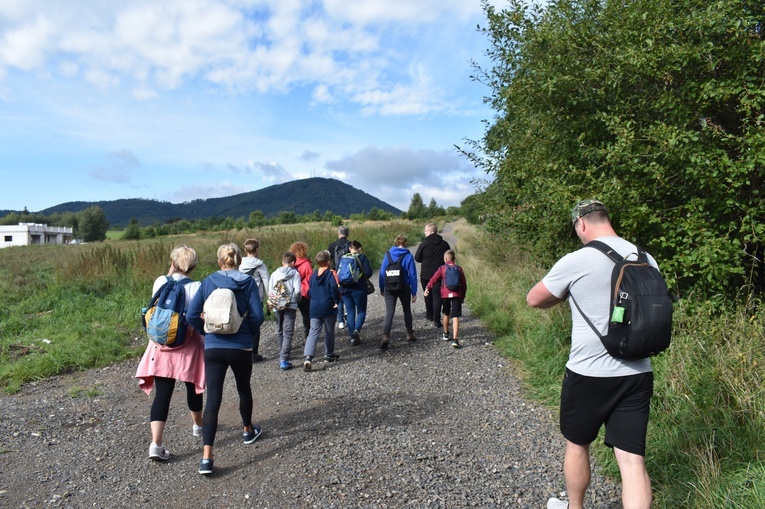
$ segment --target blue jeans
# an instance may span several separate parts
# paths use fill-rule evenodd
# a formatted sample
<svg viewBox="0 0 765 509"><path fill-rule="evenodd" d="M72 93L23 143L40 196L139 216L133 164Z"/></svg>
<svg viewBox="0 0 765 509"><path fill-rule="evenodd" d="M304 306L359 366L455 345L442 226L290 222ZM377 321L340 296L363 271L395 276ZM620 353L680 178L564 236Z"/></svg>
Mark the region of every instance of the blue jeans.
<svg viewBox="0 0 765 509"><path fill-rule="evenodd" d="M347 329L350 337L355 330L360 332L365 321L368 295L365 289L355 289L353 290L347 290L342 294L342 298L347 314Z"/></svg>
<svg viewBox="0 0 765 509"><path fill-rule="evenodd" d="M314 358L317 341L323 327L325 331L324 344L324 353L326 357L334 354L335 340L334 330L337 317L334 314L329 316L318 318L310 318L310 331L305 343L304 356Z"/></svg>

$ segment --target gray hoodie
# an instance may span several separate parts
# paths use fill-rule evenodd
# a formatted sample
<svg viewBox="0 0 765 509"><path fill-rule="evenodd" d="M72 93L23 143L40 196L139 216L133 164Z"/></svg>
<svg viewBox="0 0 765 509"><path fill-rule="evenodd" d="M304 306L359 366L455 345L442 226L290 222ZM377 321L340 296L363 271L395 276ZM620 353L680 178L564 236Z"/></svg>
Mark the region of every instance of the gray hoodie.
<svg viewBox="0 0 765 509"><path fill-rule="evenodd" d="M268 293L273 292L277 282L283 279L286 279L286 286L291 295L290 304L290 309L298 310L298 302L301 298L301 293L300 289L301 285L301 277L296 268L281 266L271 275L268 284Z"/></svg>
<svg viewBox="0 0 765 509"><path fill-rule="evenodd" d="M266 290L268 286L269 274L268 270L264 261L256 257L244 257L239 267L240 272L250 275L255 281L258 288L260 298L262 303L266 301L267 294Z"/></svg>

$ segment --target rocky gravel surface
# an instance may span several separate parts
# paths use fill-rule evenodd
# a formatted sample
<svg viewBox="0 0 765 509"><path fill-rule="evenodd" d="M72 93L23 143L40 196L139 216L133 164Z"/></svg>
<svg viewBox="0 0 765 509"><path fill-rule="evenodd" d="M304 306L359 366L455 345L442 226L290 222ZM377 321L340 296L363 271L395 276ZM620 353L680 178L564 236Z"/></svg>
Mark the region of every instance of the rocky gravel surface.
<svg viewBox="0 0 765 509"><path fill-rule="evenodd" d="M440 338L440 332L425 320L421 295L414 306L416 342L407 343L400 309L395 317L390 349L380 351L384 299L378 294L371 296L361 346L351 348L346 332L337 330L339 363L315 363L316 371L279 370L273 320L264 324L261 352L267 359L253 366L254 419L265 433L252 445L243 445L233 377L227 379L215 448L215 471L210 477L197 474L202 439L192 436L183 387L178 383L165 433L165 444L173 455L166 464L148 460L149 431L148 416L151 399L140 390L134 376L137 359L109 366L28 384L17 395L0 395L0 507L130 508L365 508L544 507L547 499L565 490L562 473L563 440L557 428L556 412L527 400L509 362L500 357L478 319L466 310L460 328L462 348L456 351ZM620 508L619 487L595 472L587 507ZM302 356L303 334L298 332L292 347L296 366Z"/></svg>

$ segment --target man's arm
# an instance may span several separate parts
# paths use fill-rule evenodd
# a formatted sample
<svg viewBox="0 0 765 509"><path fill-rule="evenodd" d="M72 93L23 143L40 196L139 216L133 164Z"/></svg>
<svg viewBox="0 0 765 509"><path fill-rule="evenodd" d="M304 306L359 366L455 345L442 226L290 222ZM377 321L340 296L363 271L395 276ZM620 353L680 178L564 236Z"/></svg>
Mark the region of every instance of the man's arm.
<svg viewBox="0 0 765 509"><path fill-rule="evenodd" d="M558 304L564 300L553 295L547 288L541 280L528 292L526 299L527 305L531 307L544 309L552 307Z"/></svg>

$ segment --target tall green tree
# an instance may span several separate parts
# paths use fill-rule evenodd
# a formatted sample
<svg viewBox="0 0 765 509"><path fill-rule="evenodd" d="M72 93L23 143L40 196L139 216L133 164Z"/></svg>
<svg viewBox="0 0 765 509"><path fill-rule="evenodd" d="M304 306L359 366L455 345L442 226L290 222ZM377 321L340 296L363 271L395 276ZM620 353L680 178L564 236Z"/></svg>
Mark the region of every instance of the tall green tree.
<svg viewBox="0 0 765 509"><path fill-rule="evenodd" d="M100 241L105 240L107 231L109 227L109 223L106 218L104 210L98 206L92 206L85 209L79 213L79 218L78 231L74 234L87 242Z"/></svg>
<svg viewBox="0 0 765 509"><path fill-rule="evenodd" d="M126 228L122 237L123 240L136 240L140 239L141 235L141 228L136 218L132 217L130 220Z"/></svg>
<svg viewBox="0 0 765 509"><path fill-rule="evenodd" d="M419 193L415 193L412 198L410 205L407 212L407 218L411 220L426 217L427 210L424 203L423 199Z"/></svg>
<svg viewBox="0 0 765 509"><path fill-rule="evenodd" d="M533 6L523 0L510 0L502 11L484 2L487 24L482 30L489 39L491 64L484 68L476 67L476 77L490 88L488 100L495 112L482 138L463 152L495 178L481 198L489 229L526 239L540 260L549 262L570 248L568 214L576 199L597 197L606 203L621 234L645 246L661 260L662 269L681 292L694 288L706 295L736 295L744 288L765 288L763 269L763 237L765 233L765 202L761 191L765 165L765 42L763 38L763 3L758 0L639 0L632 2L593 0L566 0Z"/></svg>

